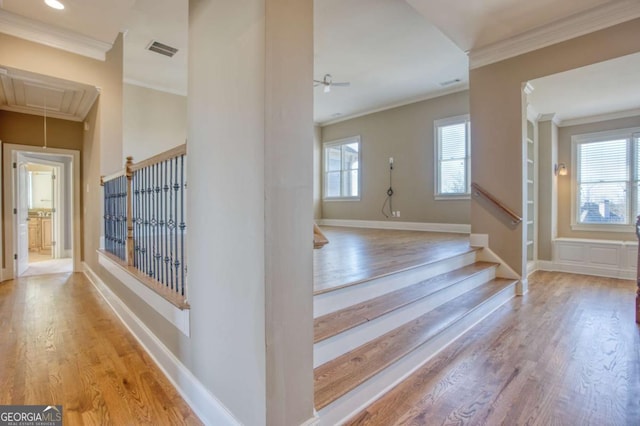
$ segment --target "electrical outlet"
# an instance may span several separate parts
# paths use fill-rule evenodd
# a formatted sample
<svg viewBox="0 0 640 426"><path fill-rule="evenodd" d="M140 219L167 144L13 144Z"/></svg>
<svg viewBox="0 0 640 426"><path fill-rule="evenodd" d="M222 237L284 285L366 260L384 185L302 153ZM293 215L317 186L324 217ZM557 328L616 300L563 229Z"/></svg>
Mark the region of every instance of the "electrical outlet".
<svg viewBox="0 0 640 426"><path fill-rule="evenodd" d="M399 219L400 215L400 211L396 211L395 213L395 217L398 217Z"/></svg>

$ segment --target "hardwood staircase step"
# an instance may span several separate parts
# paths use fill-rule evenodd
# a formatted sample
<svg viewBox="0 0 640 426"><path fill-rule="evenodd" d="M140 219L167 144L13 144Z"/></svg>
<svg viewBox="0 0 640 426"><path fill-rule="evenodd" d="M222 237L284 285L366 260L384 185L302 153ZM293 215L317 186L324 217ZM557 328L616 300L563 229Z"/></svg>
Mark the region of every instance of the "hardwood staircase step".
<svg viewBox="0 0 640 426"><path fill-rule="evenodd" d="M496 278L448 302L410 322L399 327L381 336L358 348L314 369L315 406L317 410L322 409L409 353L441 332L451 325L482 305L486 301L514 283L514 280Z"/></svg>
<svg viewBox="0 0 640 426"><path fill-rule="evenodd" d="M365 323L430 295L436 292L497 265L496 263L486 262L476 262L476 263L433 277L412 285L325 315L319 317L314 320L314 343L322 341L357 326Z"/></svg>

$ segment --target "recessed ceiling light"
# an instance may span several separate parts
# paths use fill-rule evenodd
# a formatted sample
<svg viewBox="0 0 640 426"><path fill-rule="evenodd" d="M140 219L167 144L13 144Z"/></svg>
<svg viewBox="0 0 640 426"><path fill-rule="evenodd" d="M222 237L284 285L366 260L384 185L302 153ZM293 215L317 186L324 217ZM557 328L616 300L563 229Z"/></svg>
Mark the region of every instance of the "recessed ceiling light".
<svg viewBox="0 0 640 426"><path fill-rule="evenodd" d="M45 0L45 3L50 7L56 9L61 10L65 8L64 4L57 0Z"/></svg>

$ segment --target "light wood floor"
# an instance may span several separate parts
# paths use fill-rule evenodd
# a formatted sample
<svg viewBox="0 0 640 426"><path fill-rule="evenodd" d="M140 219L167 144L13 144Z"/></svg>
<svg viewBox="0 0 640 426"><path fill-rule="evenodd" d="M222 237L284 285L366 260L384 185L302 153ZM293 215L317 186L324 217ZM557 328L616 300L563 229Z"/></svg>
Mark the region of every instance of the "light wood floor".
<svg viewBox="0 0 640 426"><path fill-rule="evenodd" d="M514 298L426 364L409 380L404 382L353 419L352 425L640 425L640 328L634 321L635 282L558 273L538 272L530 277L530 291L527 296Z"/></svg>
<svg viewBox="0 0 640 426"><path fill-rule="evenodd" d="M199 425L199 420L143 349L113 313L83 274L75 273L22 278L0 284L0 405L15 404L35 404L62 405L64 425L176 425L180 424Z"/></svg>
<svg viewBox="0 0 640 426"><path fill-rule="evenodd" d="M427 263L470 250L468 234L435 233L431 232L387 230L321 226L322 231L330 242L321 249L314 250L314 290L316 294L379 276Z"/></svg>

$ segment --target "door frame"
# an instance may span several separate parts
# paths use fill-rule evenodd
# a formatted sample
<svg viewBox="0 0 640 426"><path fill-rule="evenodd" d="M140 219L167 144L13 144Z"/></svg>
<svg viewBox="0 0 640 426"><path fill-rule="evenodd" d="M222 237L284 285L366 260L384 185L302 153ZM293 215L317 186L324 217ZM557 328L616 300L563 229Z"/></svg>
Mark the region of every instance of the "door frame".
<svg viewBox="0 0 640 426"><path fill-rule="evenodd" d="M81 245L81 221L80 198L80 151L67 149L2 143L3 157L1 180L4 191L4 196L0 201L0 207L2 214L4 226L0 227L0 237L4 243L0 247L0 259L2 259L2 267L0 271L0 282L15 278L16 262L13 258L17 248L17 242L14 237L16 225L16 219L13 213L15 184L14 184L12 163L16 160L18 153L44 155L42 154L62 155L71 157L71 163L70 172L72 184L72 231L72 246L73 272L82 272Z"/></svg>

